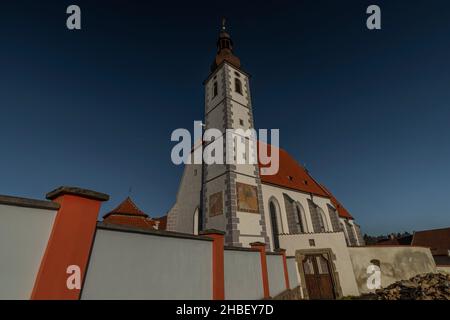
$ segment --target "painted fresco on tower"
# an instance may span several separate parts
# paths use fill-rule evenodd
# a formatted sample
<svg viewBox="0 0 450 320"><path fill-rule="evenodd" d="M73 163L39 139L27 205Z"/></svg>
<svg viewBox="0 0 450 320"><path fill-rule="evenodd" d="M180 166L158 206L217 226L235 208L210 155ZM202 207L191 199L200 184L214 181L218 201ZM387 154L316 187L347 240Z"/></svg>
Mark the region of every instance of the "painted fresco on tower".
<svg viewBox="0 0 450 320"><path fill-rule="evenodd" d="M219 215L223 214L223 197L222 192L218 192L213 194L209 197L209 215L210 217Z"/></svg>
<svg viewBox="0 0 450 320"><path fill-rule="evenodd" d="M238 211L241 211L253 213L259 213L257 190L256 186L246 184L242 183L236 183L237 193L238 197Z"/></svg>

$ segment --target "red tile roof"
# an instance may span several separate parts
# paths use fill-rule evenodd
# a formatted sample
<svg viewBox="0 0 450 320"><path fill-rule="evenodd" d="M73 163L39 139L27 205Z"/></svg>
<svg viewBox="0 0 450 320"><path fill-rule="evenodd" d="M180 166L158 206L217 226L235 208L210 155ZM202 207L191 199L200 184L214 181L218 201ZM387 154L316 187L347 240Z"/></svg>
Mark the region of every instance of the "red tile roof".
<svg viewBox="0 0 450 320"><path fill-rule="evenodd" d="M124 225L137 227L147 229L155 229L156 223L156 221L150 218L145 218L141 216L126 216L116 215L112 215L105 218L104 217L104 222L107 223L111 224Z"/></svg>
<svg viewBox="0 0 450 320"><path fill-rule="evenodd" d="M154 229L165 230L166 226L166 216L154 219L150 217L145 213L139 209L131 199L130 197L127 197L120 205L110 212L106 214L103 218L105 223L120 225L124 225L147 229Z"/></svg>
<svg viewBox="0 0 450 320"><path fill-rule="evenodd" d="M120 205L113 210L105 215L104 218L106 218L111 215L116 214L124 215L139 216L147 217L149 216L139 209L131 199L130 197L127 197Z"/></svg>
<svg viewBox="0 0 450 320"><path fill-rule="evenodd" d="M414 233L413 238L411 245L416 246L422 246L429 247L433 255L448 255L450 248L450 228L445 228L441 229L436 229L432 230L418 231Z"/></svg>
<svg viewBox="0 0 450 320"><path fill-rule="evenodd" d="M261 175L261 181L265 183L280 186L291 189L321 196L328 197L324 190L314 180L300 164L284 150L278 147L279 153L279 169L277 174L273 175ZM258 142L258 148L267 146L269 156L272 152L278 150L271 145L267 145L262 142ZM268 165L264 165L259 161L260 172L262 168L270 166Z"/></svg>
<svg viewBox="0 0 450 320"><path fill-rule="evenodd" d="M279 170L277 174L273 175L261 175L261 181L267 184L271 184L320 196L330 198L332 203L336 208L340 217L351 219L354 219L350 214L324 186L319 184L308 172L305 168L298 163L291 155L281 148L278 148L279 152ZM267 146L269 156L272 150L277 150L271 145L258 141L258 148ZM261 172L261 168L267 167L270 165L262 165L259 160L259 167Z"/></svg>

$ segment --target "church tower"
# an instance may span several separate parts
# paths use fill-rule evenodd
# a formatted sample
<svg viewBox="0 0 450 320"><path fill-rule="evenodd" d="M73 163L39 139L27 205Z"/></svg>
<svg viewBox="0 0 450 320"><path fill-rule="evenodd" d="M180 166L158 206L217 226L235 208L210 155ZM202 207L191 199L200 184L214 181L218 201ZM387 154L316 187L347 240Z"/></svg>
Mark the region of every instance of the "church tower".
<svg viewBox="0 0 450 320"><path fill-rule="evenodd" d="M267 238L259 170L257 164L232 164L226 162L222 164L203 164L202 191L202 229L218 229L226 232L225 239L226 245L242 247L248 247L250 242L260 242L269 243ZM225 27L225 21L223 21L217 43L217 52L208 77L204 82L205 92L205 129L219 129L222 135L220 139L223 143L224 159L236 159L236 153L227 154L227 143L225 135L227 129L241 129L246 130L254 128L254 124L249 81L249 75L242 70L240 60L233 52L233 42ZM248 143L248 138L243 135L236 138ZM205 151L208 146L209 142L205 142ZM250 156L244 153L243 158Z"/></svg>

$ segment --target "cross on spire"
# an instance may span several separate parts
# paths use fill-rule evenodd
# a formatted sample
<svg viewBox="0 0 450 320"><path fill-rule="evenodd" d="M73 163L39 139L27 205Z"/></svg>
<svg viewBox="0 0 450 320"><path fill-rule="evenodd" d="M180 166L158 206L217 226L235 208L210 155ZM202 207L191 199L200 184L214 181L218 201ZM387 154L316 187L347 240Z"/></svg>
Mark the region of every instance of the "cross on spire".
<svg viewBox="0 0 450 320"><path fill-rule="evenodd" d="M226 29L226 25L225 27L226 22L226 18L224 17L222 17L222 30L225 31Z"/></svg>

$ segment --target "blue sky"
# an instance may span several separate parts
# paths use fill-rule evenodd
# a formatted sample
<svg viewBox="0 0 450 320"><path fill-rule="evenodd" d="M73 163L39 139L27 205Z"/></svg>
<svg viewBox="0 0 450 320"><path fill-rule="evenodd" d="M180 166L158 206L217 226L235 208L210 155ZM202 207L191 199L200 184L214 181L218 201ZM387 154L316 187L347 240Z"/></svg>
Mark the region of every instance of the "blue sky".
<svg viewBox="0 0 450 320"><path fill-rule="evenodd" d="M449 226L450 156L450 59L450 4L445 1L377 1L382 11L382 31L369 31L365 26L367 1L266 1L258 4L229 1L225 3L113 1L75 1L82 9L82 31L68 31L65 27L67 1L18 1L2 3L0 13L0 112L0 194L37 198L43 198L45 193L61 185L79 186L110 194L112 199L103 205L102 214L113 208L130 193L142 210L153 216L164 215L173 204L182 170L170 162L170 133L177 128L192 128L194 120L203 120L203 83L215 53L215 44L221 16L226 16L235 45L235 52L241 59L243 68L250 73L256 127L261 128L280 128L280 145L307 167L315 178L328 187L356 218L364 232L373 234L416 230Z"/></svg>

